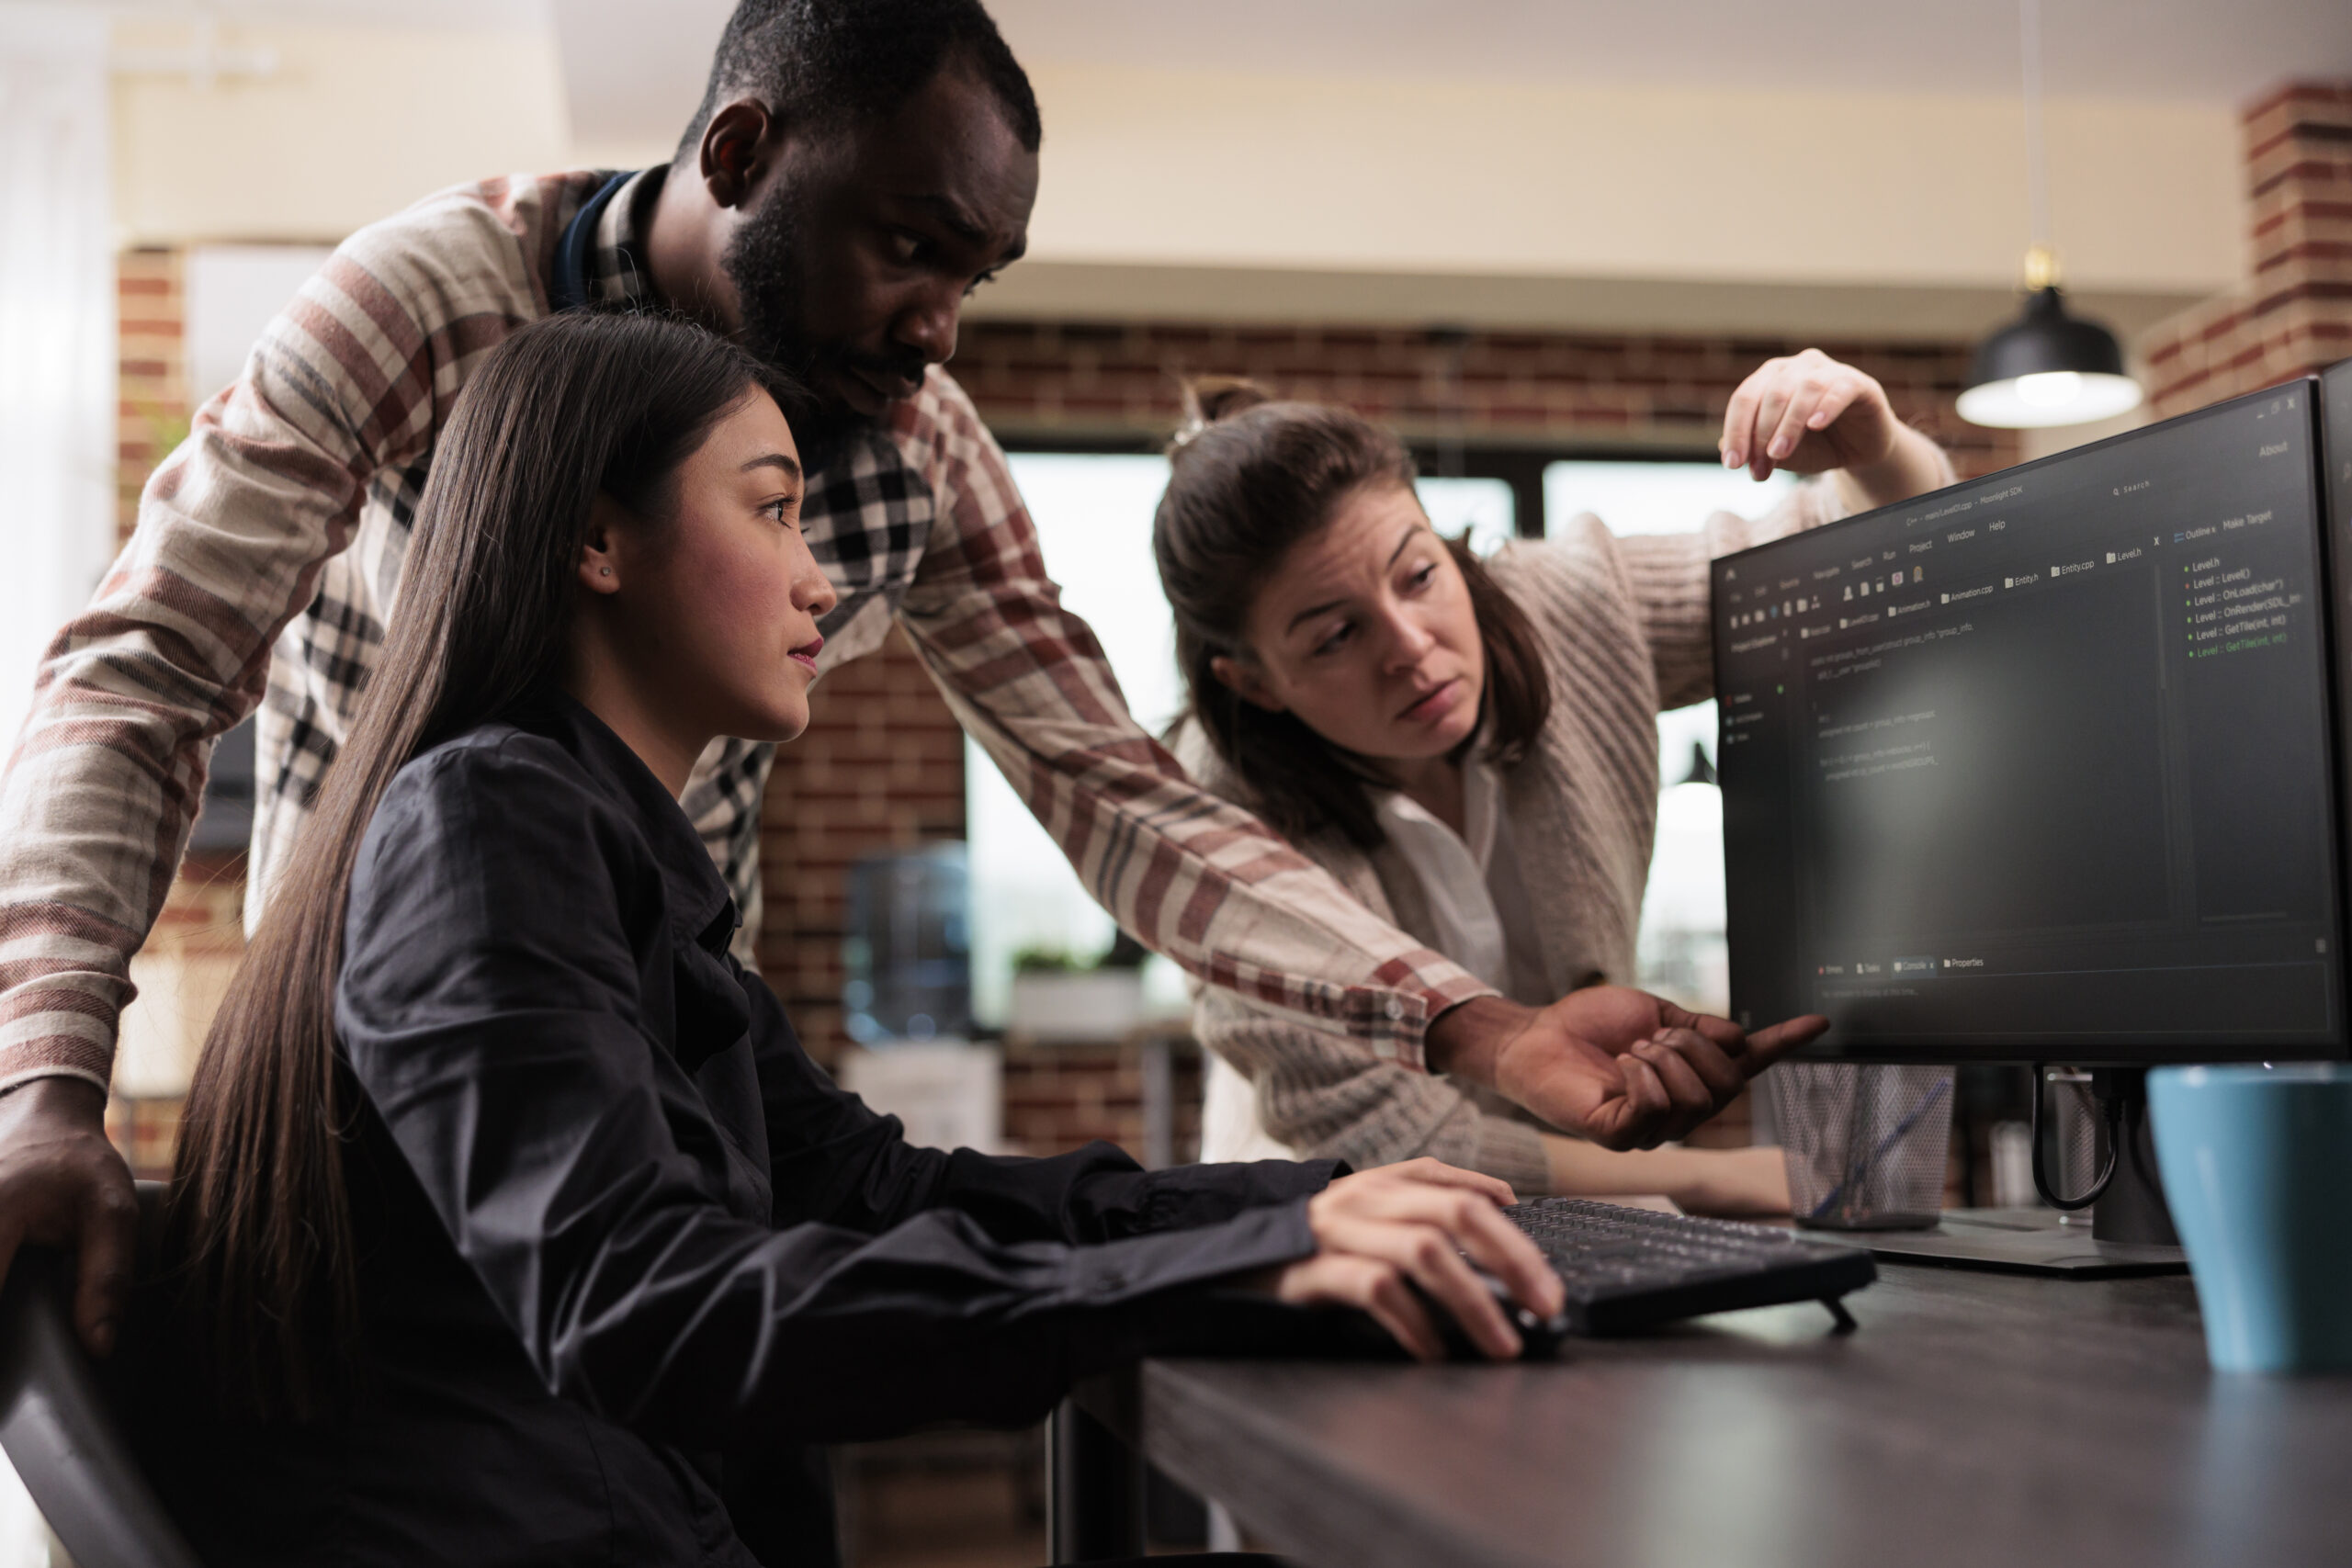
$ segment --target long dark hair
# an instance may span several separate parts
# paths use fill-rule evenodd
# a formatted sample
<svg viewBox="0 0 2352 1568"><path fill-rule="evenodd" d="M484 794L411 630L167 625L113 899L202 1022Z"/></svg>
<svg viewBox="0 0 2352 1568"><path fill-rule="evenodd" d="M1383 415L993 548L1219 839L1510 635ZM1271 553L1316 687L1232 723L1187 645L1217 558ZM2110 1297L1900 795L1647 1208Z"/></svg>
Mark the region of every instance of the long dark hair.
<svg viewBox="0 0 2352 1568"><path fill-rule="evenodd" d="M465 386L436 445L383 656L208 1038L186 1103L168 1207L167 1252L179 1270L182 1312L199 1371L225 1410L270 1419L325 1415L353 1392L351 1349L358 1325L356 1258L342 1154L354 1101L335 1063L333 1010L352 872L363 834L396 773L419 751L513 708L562 671L578 563L600 492L651 524L668 514L672 477L722 417L761 390L781 397L774 374L741 349L698 328L658 316L571 313L526 326L488 355Z"/></svg>
<svg viewBox="0 0 2352 1568"><path fill-rule="evenodd" d="M1369 790L1394 784L1378 761L1333 745L1290 712L1272 713L1249 703L1216 678L1215 659L1251 657L1242 632L1256 593L1294 547L1322 530L1345 497L1366 487L1413 487L1417 468L1395 434L1344 408L1275 400L1248 381L1201 381L1186 389L1191 425L1170 452L1172 476L1156 513L1152 544L1164 591L1174 613L1178 660L1190 690L1188 714L1254 796L1250 806L1279 831L1295 840L1334 826L1353 844L1369 849L1383 841ZM1488 758L1505 767L1522 759L1547 718L1552 694L1536 640L1527 618L1462 540L1445 543L1464 576L1485 650L1487 675L1483 714L1493 725Z"/></svg>

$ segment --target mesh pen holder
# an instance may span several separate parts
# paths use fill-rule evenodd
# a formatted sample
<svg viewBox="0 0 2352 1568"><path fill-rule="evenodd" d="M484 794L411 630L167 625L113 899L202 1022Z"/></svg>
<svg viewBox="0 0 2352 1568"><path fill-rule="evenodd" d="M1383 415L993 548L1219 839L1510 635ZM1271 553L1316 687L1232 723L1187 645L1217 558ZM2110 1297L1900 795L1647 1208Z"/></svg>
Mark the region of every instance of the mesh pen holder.
<svg viewBox="0 0 2352 1568"><path fill-rule="evenodd" d="M1838 1063L1783 1063L1763 1076L1761 1083L1784 1150L1793 1214L1799 1225L1811 1228L1857 1230L1928 1228L1937 1224L1941 1208L1953 1102L1953 1071L1950 1066L1853 1065Z"/></svg>

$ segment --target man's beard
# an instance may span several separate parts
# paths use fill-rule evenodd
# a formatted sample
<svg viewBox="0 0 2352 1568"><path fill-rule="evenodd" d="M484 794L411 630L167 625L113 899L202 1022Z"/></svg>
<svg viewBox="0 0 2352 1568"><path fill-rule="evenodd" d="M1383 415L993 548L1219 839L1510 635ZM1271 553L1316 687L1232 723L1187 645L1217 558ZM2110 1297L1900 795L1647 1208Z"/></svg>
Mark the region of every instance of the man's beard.
<svg viewBox="0 0 2352 1568"><path fill-rule="evenodd" d="M801 243L801 227L787 187L780 184L736 231L721 258L722 268L735 288L742 320L740 340L758 359L792 378L800 393L784 409L808 472L826 467L852 438L878 423L842 402L827 384L829 372L839 370L849 356L839 347L829 348L811 338L804 326L807 269Z"/></svg>

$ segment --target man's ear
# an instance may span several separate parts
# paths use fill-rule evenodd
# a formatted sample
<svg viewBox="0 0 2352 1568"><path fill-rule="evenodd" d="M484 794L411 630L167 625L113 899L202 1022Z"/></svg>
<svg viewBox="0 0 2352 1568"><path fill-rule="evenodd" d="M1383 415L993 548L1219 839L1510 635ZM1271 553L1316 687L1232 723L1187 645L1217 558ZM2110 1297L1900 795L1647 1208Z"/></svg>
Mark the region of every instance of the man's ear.
<svg viewBox="0 0 2352 1568"><path fill-rule="evenodd" d="M1216 680L1251 705L1270 712L1286 712L1286 705L1272 693L1264 681L1261 672L1251 661L1216 655L1211 660L1211 671Z"/></svg>
<svg viewBox="0 0 2352 1568"><path fill-rule="evenodd" d="M715 205L724 209L743 208L766 175L777 152L776 120L763 103L747 97L726 104L714 112L701 137L698 171Z"/></svg>
<svg viewBox="0 0 2352 1568"><path fill-rule="evenodd" d="M575 574L582 587L593 592L607 595L617 592L623 583L623 565L616 546L625 511L614 499L600 493L593 503L588 535L582 545Z"/></svg>

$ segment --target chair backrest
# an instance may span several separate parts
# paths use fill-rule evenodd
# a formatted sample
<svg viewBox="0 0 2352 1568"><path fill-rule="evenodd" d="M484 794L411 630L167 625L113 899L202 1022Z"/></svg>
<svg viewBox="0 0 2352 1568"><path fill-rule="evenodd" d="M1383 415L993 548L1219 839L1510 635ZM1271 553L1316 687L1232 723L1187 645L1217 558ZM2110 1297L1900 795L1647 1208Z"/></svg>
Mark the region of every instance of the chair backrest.
<svg viewBox="0 0 2352 1568"><path fill-rule="evenodd" d="M198 1560L163 1508L135 1460L96 1373L74 1332L71 1319L72 1259L49 1249L27 1247L19 1251L0 1291L0 1446L77 1568L198 1568ZM141 1182L141 1207L152 1213L160 1195L160 1184Z"/></svg>

